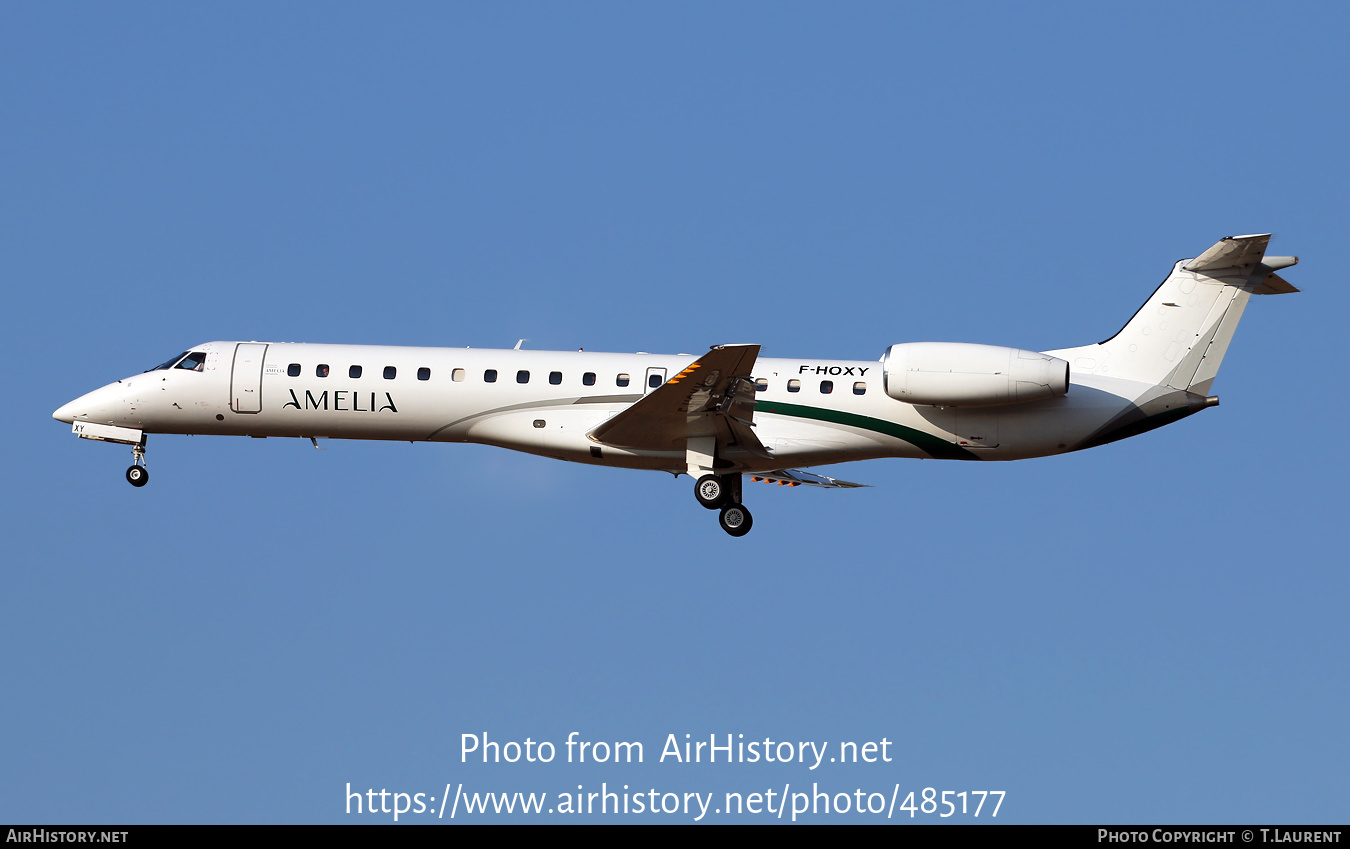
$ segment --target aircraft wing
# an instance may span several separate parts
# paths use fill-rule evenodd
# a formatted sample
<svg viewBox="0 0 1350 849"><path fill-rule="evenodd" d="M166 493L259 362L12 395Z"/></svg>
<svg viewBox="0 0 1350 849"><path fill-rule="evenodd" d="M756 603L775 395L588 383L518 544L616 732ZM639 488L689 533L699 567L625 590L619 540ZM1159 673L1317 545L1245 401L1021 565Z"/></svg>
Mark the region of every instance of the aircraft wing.
<svg viewBox="0 0 1350 849"><path fill-rule="evenodd" d="M688 438L715 437L720 448L737 448L766 457L770 456L753 431L753 412L755 404L755 389L751 374L760 349L758 345L719 345L628 408L593 429L587 437L602 444L637 450L685 450Z"/></svg>
<svg viewBox="0 0 1350 849"><path fill-rule="evenodd" d="M753 473L751 480L791 486L809 485L827 488L861 488L869 485L840 480L795 469L789 469L770 472Z"/></svg>

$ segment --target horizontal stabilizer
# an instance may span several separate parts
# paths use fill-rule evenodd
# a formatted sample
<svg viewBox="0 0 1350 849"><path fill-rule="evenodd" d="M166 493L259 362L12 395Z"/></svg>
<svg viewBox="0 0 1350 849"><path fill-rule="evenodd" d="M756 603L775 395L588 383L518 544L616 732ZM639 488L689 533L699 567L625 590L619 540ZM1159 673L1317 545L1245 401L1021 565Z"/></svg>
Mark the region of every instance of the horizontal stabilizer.
<svg viewBox="0 0 1350 849"><path fill-rule="evenodd" d="M1271 294L1277 294L1296 293L1301 291L1289 283L1277 274L1272 273L1265 277L1263 281L1252 290L1252 294L1262 295Z"/></svg>
<svg viewBox="0 0 1350 849"><path fill-rule="evenodd" d="M1274 272L1296 265L1299 259L1294 256L1264 256L1271 234L1225 237L1195 259L1184 265L1184 270L1198 273L1215 278L1243 277L1257 281L1250 290L1252 294L1277 294L1294 293L1300 291Z"/></svg>
<svg viewBox="0 0 1350 849"><path fill-rule="evenodd" d="M870 486L862 484L839 480L824 476L799 470L790 469L771 472L763 472L752 474L752 480L792 486L803 485L808 485L826 488L860 488Z"/></svg>
<svg viewBox="0 0 1350 849"><path fill-rule="evenodd" d="M1223 269L1251 269L1261 262L1272 234L1258 234L1254 235L1225 237L1183 267L1186 271L1201 272L1214 276L1213 272Z"/></svg>

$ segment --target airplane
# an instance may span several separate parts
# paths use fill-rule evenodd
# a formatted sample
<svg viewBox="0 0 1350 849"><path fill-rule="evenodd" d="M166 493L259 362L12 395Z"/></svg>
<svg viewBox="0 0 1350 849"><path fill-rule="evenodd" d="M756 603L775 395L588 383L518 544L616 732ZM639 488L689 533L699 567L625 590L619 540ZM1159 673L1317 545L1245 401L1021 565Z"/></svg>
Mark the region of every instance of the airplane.
<svg viewBox="0 0 1350 849"><path fill-rule="evenodd" d="M1042 352L971 343L919 342L892 344L878 361L762 358L759 344L718 344L701 356L542 351L447 348L219 341L198 345L139 375L123 378L59 407L52 415L84 439L132 445L133 461L125 477L136 488L148 482L145 454L148 433L270 437L323 438L482 443L567 461L690 475L699 504L718 512L720 527L736 538L749 532L753 518L743 504L742 477L782 486L863 487L798 468L885 457L1013 460L1082 450L1153 430L1219 403L1210 389L1250 295L1298 292L1275 272L1298 263L1297 256L1265 256L1270 234L1225 237L1196 258L1179 260L1159 288L1117 334L1100 343Z"/></svg>

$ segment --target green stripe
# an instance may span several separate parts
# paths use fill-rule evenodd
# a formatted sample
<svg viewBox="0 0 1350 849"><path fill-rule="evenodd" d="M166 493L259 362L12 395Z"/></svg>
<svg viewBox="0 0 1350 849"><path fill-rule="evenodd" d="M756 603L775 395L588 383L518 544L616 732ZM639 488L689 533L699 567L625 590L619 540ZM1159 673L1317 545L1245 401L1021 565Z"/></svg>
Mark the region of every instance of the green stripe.
<svg viewBox="0 0 1350 849"><path fill-rule="evenodd" d="M756 409L760 412L824 421L888 435L910 443L934 458L945 459L978 460L978 455L964 448L933 435L886 420L834 410L778 402L756 401Z"/></svg>

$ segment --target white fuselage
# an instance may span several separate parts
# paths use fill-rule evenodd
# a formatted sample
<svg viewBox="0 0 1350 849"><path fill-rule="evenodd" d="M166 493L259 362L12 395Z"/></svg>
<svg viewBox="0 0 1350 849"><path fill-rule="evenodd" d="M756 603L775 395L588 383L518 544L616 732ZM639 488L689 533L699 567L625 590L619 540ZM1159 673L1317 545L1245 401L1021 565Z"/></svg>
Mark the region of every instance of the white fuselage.
<svg viewBox="0 0 1350 849"><path fill-rule="evenodd" d="M481 443L573 462L689 474L700 506L718 511L718 523L733 538L748 534L753 520L742 499L743 475L784 485L843 488L863 486L796 468L883 457L1011 460L1080 450L1143 433L1219 403L1208 394L1250 295L1298 291L1274 271L1295 265L1297 257L1266 257L1269 233L1224 238L1198 257L1174 263L1171 273L1119 332L1101 343L1044 352L973 343L911 342L891 345L879 361L762 358L759 344L718 344L700 356L213 341L184 352L150 371L117 381L60 407L53 415L82 438L132 445L133 462L125 477L135 488L147 484L146 436L153 433L325 438Z"/></svg>
<svg viewBox="0 0 1350 849"><path fill-rule="evenodd" d="M198 368L165 367L120 380L69 403L53 414L62 421L100 423L152 433L236 435L483 443L574 462L678 472L687 470L684 452L635 451L598 444L586 435L699 358L694 355L668 355L277 343L210 342L190 349L204 355ZM757 359L753 377L764 387L755 394L754 431L770 456L731 456L737 471L752 472L883 457L928 457L1005 460L1060 453L1107 440L1088 441L1123 414L1157 395L1157 386L1092 374L1074 377L1065 396L1006 406L965 408L911 405L886 395L882 363L875 361Z"/></svg>

